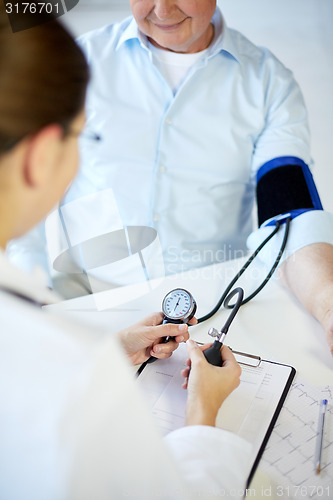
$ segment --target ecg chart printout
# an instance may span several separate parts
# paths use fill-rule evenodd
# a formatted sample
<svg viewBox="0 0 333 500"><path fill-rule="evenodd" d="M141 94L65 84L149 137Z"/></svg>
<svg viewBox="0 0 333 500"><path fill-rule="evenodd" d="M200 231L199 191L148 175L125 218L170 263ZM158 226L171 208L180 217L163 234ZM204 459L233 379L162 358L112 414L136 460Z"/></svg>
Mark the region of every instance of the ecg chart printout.
<svg viewBox="0 0 333 500"><path fill-rule="evenodd" d="M278 486L276 488L281 494L282 498L325 499L333 497L333 386L328 386L317 388L312 386L297 376L288 395L270 439L263 455L260 468L268 474ZM328 405L325 418L325 427L321 466L321 472L318 476L315 472L315 455L318 430L319 406L322 399L328 399Z"/></svg>
<svg viewBox="0 0 333 500"><path fill-rule="evenodd" d="M291 372L291 368L287 366L274 364L263 361L259 367L242 365L241 384L224 402L218 414L216 423L217 427L236 433L253 444L253 460L255 459L267 431ZM184 425L185 421L186 400L187 396L186 391L181 386L184 380L180 373L181 369L186 366L187 353L186 347L183 343L168 360L160 360L146 366L139 377L138 382L142 389L159 427L163 435Z"/></svg>

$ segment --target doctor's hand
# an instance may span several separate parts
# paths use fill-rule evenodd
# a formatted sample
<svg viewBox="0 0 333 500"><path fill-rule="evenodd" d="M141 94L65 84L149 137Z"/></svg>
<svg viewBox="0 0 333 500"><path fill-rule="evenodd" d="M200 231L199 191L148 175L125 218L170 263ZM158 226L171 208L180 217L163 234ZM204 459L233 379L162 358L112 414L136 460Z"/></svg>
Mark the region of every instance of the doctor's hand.
<svg viewBox="0 0 333 500"><path fill-rule="evenodd" d="M185 341L189 338L188 327L186 324L161 324L164 316L162 312L158 312L151 315L139 322L119 332L118 335L124 349L131 361L133 365L141 364L151 356L161 359L167 358L171 356L173 351L178 347L179 343ZM165 343L161 343L168 336L176 338ZM189 323L195 325L198 321L194 318Z"/></svg>
<svg viewBox="0 0 333 500"><path fill-rule="evenodd" d="M202 352L213 344L207 344L200 347L191 339L187 343L187 348L190 359L187 362L188 367L182 371L182 376L186 379L182 387L188 390L188 395L186 413L186 425L208 425L215 426L215 422L218 411L223 402L232 391L237 388L240 382L241 369L234 357L230 349L226 346L222 346L221 351L223 366L219 367L209 364L204 356Z"/></svg>

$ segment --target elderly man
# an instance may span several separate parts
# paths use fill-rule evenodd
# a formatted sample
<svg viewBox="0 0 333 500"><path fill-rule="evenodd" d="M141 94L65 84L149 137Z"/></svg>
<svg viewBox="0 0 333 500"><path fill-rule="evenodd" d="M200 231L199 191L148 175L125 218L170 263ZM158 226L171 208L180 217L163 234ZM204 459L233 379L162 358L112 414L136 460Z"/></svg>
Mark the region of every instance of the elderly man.
<svg viewBox="0 0 333 500"><path fill-rule="evenodd" d="M266 223L286 214L291 215L291 230L281 269L282 279L323 326L333 355L333 216L323 210L309 168L312 163L306 110L300 90L291 73L266 49L258 48L238 32L228 28L214 0L130 0L133 17L85 35L78 41L86 54L91 67L92 79L86 107L87 128L103 138L94 145L82 137L82 172L67 194L61 208L74 207L76 202L112 189L113 202L109 205L96 195L87 216L74 218L70 224L61 216L68 242L81 224L82 234L94 225L94 235L128 226L153 228L160 242L166 273L173 273L239 256L262 241L272 229ZM264 258L269 262L279 251L282 234L278 234L270 243ZM257 200L260 229L253 232L251 213ZM34 248L34 259L40 259L32 236L24 248ZM23 248L15 244L11 248L18 261ZM92 268L81 262L84 271L89 273Z"/></svg>

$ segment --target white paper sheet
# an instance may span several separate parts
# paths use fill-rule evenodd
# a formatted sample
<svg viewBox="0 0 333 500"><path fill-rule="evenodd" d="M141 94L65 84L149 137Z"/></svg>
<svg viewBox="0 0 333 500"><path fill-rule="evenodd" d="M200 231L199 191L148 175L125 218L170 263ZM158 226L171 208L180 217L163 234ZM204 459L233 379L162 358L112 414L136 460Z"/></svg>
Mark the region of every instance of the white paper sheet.
<svg viewBox="0 0 333 500"><path fill-rule="evenodd" d="M242 365L241 383L237 389L229 396L220 409L216 422L217 426L235 433L252 443L254 460L260 448L292 369L287 366L264 362L257 367ZM181 386L183 382L180 372L186 365L187 354L185 345L183 343L177 350L172 357L166 360L160 360L147 365L139 377L138 382L142 389L156 419L158 427L163 435L184 425L187 393Z"/></svg>

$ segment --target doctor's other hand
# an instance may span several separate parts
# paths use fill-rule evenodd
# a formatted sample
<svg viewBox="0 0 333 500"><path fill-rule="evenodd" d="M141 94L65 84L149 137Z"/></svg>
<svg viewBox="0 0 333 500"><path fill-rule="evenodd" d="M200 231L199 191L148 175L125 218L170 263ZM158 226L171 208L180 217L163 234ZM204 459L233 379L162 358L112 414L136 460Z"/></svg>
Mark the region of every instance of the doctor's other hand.
<svg viewBox="0 0 333 500"><path fill-rule="evenodd" d="M215 426L215 422L218 411L223 402L232 391L237 388L240 382L241 368L235 359L230 349L225 346L221 346L221 352L223 364L221 368L209 364L202 352L213 344L209 344L199 347L194 341L190 340L187 343L187 348L190 359L187 362L188 367L182 370L182 375L185 379L183 386L188 392L186 415L186 425L208 425Z"/></svg>
<svg viewBox="0 0 333 500"><path fill-rule="evenodd" d="M176 324L168 323L163 325L162 323L164 316L162 312L156 312L141 321L119 332L118 335L122 345L132 364L135 365L141 364L151 356L161 359L167 358L171 356L173 351L178 347L180 343L189 339L188 328L187 324ZM163 344L163 341L168 336L175 338ZM188 324L196 324L197 320L193 317Z"/></svg>

